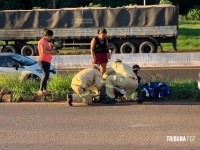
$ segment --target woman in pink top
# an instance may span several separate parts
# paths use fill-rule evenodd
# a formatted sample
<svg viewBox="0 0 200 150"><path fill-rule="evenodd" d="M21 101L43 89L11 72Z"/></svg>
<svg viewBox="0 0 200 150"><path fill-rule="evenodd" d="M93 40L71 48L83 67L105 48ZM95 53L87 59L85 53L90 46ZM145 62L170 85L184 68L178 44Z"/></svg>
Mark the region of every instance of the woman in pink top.
<svg viewBox="0 0 200 150"><path fill-rule="evenodd" d="M44 36L39 40L38 45L38 53L39 51L38 63L41 68L43 75L43 76L40 83L40 90L38 91L38 95L42 95L46 94L47 90L46 92L47 85L47 81L49 77L50 67L52 58L52 54L53 55L58 53L54 50L52 48L49 42L52 38L53 34L53 31L51 30L47 30L43 31L45 32Z"/></svg>

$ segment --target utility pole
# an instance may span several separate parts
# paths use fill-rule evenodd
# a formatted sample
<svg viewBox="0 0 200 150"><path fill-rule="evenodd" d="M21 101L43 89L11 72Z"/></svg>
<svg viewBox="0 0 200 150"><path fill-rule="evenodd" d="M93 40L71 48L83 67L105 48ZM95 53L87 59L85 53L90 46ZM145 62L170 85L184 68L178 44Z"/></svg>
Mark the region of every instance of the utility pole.
<svg viewBox="0 0 200 150"><path fill-rule="evenodd" d="M144 7L146 4L146 0L144 0Z"/></svg>
<svg viewBox="0 0 200 150"><path fill-rule="evenodd" d="M55 10L56 6L56 0L53 0L53 7Z"/></svg>

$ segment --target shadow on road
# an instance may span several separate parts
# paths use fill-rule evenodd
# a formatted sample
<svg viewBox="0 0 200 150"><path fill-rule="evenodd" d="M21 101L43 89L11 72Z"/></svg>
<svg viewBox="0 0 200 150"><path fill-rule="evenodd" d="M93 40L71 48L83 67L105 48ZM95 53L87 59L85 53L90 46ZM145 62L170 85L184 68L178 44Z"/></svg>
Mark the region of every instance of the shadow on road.
<svg viewBox="0 0 200 150"><path fill-rule="evenodd" d="M200 105L200 101L194 100L160 100L162 101L156 100L152 100L154 101L146 101L142 104L145 105Z"/></svg>
<svg viewBox="0 0 200 150"><path fill-rule="evenodd" d="M151 101L149 100L147 101L142 102L144 103L139 104L136 102L124 102L113 104L107 104L93 103L92 106L98 106L102 107L109 106L123 106L138 105L200 105L200 101L194 100L151 100Z"/></svg>
<svg viewBox="0 0 200 150"><path fill-rule="evenodd" d="M192 100L194 101L188 100L169 100L171 101L167 100L154 100L152 101L144 101L143 103L139 104L136 102L123 102L112 104L106 104L96 103L92 103L92 105L84 105L84 107L108 107L123 106L138 105L142 106L143 105L200 105L200 101L198 101ZM75 107L82 107L82 105L75 105Z"/></svg>

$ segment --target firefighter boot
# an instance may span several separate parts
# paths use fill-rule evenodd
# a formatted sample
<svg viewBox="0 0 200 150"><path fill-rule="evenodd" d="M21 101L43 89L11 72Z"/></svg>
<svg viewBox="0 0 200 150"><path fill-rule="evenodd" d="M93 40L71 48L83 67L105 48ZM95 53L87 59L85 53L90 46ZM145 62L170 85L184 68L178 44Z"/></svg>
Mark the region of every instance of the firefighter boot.
<svg viewBox="0 0 200 150"><path fill-rule="evenodd" d="M73 99L72 94L67 94L66 99L67 97L67 102L69 106L74 106L72 105Z"/></svg>

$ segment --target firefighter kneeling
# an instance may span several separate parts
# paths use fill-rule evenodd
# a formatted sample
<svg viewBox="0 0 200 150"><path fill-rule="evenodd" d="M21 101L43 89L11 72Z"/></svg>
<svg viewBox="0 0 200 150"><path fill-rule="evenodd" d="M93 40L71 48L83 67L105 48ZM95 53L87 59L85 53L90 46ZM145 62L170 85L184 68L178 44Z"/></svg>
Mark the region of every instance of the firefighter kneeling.
<svg viewBox="0 0 200 150"><path fill-rule="evenodd" d="M92 90L94 93L94 90L99 91L101 88L103 83L102 78L102 76L100 72L100 68L98 64L93 65L93 66L83 70L78 73L74 76L72 80L71 87L76 94L69 94L67 95L67 99L68 105L72 106L72 102L75 103L81 103L86 104L88 105L92 103L93 96L92 94Z"/></svg>
<svg viewBox="0 0 200 150"><path fill-rule="evenodd" d="M107 95L105 103L109 103L115 100L114 89L115 86L118 86L125 89L126 91L126 98L129 99L135 100L135 90L136 90L138 86L138 82L137 77L133 71L132 67L122 62L121 60L117 59L117 61L113 63L109 69L104 73L103 78L104 79L106 79L106 93Z"/></svg>

